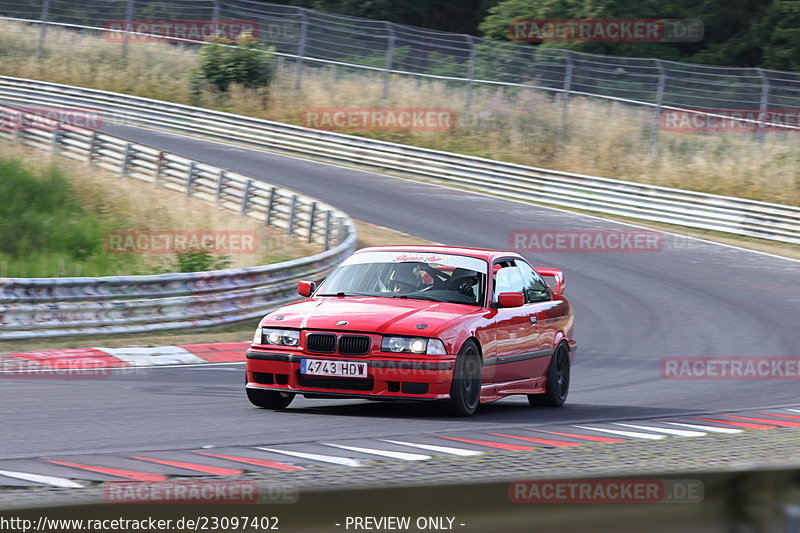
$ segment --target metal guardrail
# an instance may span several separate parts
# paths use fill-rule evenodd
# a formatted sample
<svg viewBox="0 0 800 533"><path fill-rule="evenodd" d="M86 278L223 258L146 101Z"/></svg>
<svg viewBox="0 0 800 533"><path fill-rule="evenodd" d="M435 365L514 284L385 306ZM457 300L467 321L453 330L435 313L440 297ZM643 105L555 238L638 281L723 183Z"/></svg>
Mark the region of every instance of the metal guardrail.
<svg viewBox="0 0 800 533"><path fill-rule="evenodd" d="M323 246L326 251L309 257L264 266L208 272L90 278L22 278L0 279L0 340L37 337L141 332L223 324L261 316L269 309L296 299L296 280L321 278L353 251L356 245L356 233L353 223L346 214L321 201L229 171L118 137L73 126L26 111L23 107L0 105L0 138L16 141L31 147L89 163L114 172L122 179L139 179L215 203L222 208L263 221L265 225L282 228L289 234Z"/></svg>
<svg viewBox="0 0 800 533"><path fill-rule="evenodd" d="M544 169L318 130L189 106L122 94L24 79L0 76L0 99L31 105L93 108L104 113L104 119L144 127L173 131L215 140L234 143L294 156L375 170L464 187L491 194L565 207L789 243L800 244L800 208L778 204Z"/></svg>

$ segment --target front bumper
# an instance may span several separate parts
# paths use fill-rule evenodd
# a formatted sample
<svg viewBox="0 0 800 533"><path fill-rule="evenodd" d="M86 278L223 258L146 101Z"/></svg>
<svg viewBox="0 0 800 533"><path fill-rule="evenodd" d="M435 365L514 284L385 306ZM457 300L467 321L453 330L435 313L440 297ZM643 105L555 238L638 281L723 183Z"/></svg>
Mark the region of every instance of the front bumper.
<svg viewBox="0 0 800 533"><path fill-rule="evenodd" d="M450 388L455 360L455 356L438 356L427 360L370 355L354 357L282 352L269 350L247 350L247 388L277 390L302 394L393 399L440 399L449 398ZM368 367L367 378L349 378L300 375L300 362L303 358L366 362Z"/></svg>

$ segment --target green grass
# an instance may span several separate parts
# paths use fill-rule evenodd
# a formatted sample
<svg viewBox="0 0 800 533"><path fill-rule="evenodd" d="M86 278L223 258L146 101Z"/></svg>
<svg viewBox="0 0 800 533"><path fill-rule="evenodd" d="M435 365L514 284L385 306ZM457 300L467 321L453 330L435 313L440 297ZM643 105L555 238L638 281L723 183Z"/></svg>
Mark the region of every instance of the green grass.
<svg viewBox="0 0 800 533"><path fill-rule="evenodd" d="M136 273L139 258L127 255L107 254L104 249L104 239L107 232L125 226L111 215L85 210L79 203L67 176L55 165L36 172L25 165L20 159L0 159L0 277L46 277L118 275Z"/></svg>

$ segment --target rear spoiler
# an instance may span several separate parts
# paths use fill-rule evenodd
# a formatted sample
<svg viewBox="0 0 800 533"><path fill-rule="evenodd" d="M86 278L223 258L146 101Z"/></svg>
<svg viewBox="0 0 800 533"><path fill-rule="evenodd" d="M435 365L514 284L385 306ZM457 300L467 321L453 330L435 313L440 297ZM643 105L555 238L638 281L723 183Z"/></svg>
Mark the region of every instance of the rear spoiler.
<svg viewBox="0 0 800 533"><path fill-rule="evenodd" d="M565 281L563 272L560 269L540 267L535 270L543 277L550 277L554 278L553 291L555 295L563 295L565 288Z"/></svg>

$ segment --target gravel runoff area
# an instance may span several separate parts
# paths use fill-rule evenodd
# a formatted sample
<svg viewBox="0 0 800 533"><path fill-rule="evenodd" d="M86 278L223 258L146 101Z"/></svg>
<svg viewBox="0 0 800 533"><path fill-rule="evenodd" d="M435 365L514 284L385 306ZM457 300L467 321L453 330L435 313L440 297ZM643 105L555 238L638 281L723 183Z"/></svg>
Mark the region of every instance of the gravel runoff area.
<svg viewBox="0 0 800 533"><path fill-rule="evenodd" d="M712 435L690 438L668 438L658 441L633 441L612 444L596 443L566 448L540 448L530 451L495 451L472 457L436 456L426 461L375 461L360 467L318 467L292 472L283 471L250 473L232 479L255 481L269 485L290 486L304 492L343 489L351 490L387 487L449 485L535 479L567 479L572 478L649 476L780 469L800 470L800 428L781 428L765 431L748 431L733 435ZM0 490L0 510L100 503L104 502L102 484L98 483L79 489L42 488ZM221 478L205 477L191 477L191 480L211 480ZM800 493L800 477L797 482Z"/></svg>

